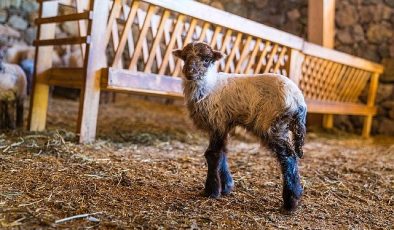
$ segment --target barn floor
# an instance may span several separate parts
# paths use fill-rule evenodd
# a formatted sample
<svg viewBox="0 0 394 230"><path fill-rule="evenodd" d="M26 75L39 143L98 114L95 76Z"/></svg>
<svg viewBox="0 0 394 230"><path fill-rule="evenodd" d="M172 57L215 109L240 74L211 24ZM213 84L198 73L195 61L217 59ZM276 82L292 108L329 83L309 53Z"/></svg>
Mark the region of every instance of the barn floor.
<svg viewBox="0 0 394 230"><path fill-rule="evenodd" d="M282 215L278 209L281 203L281 179L277 163L268 151L259 147L258 142L251 140L245 141L238 137L231 138L229 150L229 162L235 181L236 189L231 195L215 200L202 197L202 193L206 169L203 153L207 143L206 137L194 129L182 106L166 105L123 96L116 103L101 106L98 129L99 139L93 145L76 145L75 126L77 102L52 98L48 118L48 133L34 133L17 131L0 134L0 227L29 228L45 227L52 228L134 228L251 229L282 228L333 229L394 229L394 139L386 136L363 141L357 136L342 134L323 134L309 133L305 149L305 157L301 161L300 168L305 189L301 207L292 215ZM93 214L86 218L74 218L80 214ZM66 217L73 218L55 223Z"/></svg>

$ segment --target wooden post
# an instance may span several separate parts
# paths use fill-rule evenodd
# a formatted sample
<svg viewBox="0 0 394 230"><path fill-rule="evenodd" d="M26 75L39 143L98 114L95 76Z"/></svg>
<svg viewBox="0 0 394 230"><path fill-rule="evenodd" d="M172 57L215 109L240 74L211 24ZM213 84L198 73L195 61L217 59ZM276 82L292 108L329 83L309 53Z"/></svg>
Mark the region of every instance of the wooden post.
<svg viewBox="0 0 394 230"><path fill-rule="evenodd" d="M100 81L101 69L107 66L105 48L106 48L105 37L109 12L108 8L109 0L91 0L90 5L93 15L92 20L89 24L88 33L90 31L91 43L87 45L86 56L84 66L85 64L85 81L81 91L78 124L78 129L80 136L79 143L86 143L94 141L96 133L96 129L99 105L100 91Z"/></svg>
<svg viewBox="0 0 394 230"><path fill-rule="evenodd" d="M376 95L378 87L379 78L379 74L378 73L374 73L371 77L368 95L367 105L372 107L375 103ZM372 113L371 115L369 115L364 118L364 122L363 126L362 135L364 138L368 138L370 134L372 123L373 117Z"/></svg>
<svg viewBox="0 0 394 230"><path fill-rule="evenodd" d="M32 131L41 131L45 129L49 95L49 85L43 83L39 80L45 77L44 72L52 67L52 58L53 46L38 47L37 45L36 49L35 64L35 72L33 82L32 97L31 95L28 128ZM56 16L58 12L58 2L54 1L52 2L46 1L42 1L40 8L40 18ZM55 32L56 24L43 24L38 28L37 35L37 40L49 39L53 39L55 36Z"/></svg>
<svg viewBox="0 0 394 230"><path fill-rule="evenodd" d="M330 48L334 48L335 36L335 0L309 0L308 3L308 41ZM334 121L334 114L324 114L323 117L323 127L330 129L333 127Z"/></svg>
<svg viewBox="0 0 394 230"><path fill-rule="evenodd" d="M321 45L325 47L332 48L334 47L335 35L335 0L309 0L308 13L308 40L313 43Z"/></svg>

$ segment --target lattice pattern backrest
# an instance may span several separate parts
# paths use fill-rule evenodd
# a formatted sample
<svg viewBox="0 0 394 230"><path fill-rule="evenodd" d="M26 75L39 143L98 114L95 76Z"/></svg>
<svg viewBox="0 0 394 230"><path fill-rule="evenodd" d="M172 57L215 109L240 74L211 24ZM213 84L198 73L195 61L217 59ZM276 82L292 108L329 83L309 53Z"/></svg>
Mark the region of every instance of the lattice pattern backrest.
<svg viewBox="0 0 394 230"><path fill-rule="evenodd" d="M182 62L174 58L172 51L179 48L192 41L204 41L227 55L219 64L219 70L223 72L257 74L255 73L273 72L288 75L289 53L289 48L269 41L223 27L198 19L139 1L133 1L131 5L123 4L121 0L115 0L111 7L111 11L106 36L108 44L109 66L164 75L179 76L181 72Z"/></svg>
<svg viewBox="0 0 394 230"><path fill-rule="evenodd" d="M314 99L324 101L355 102L358 102L360 95L371 77L372 73L367 71L356 68L317 57L306 55L302 67L302 73L299 86L303 92L306 99Z"/></svg>

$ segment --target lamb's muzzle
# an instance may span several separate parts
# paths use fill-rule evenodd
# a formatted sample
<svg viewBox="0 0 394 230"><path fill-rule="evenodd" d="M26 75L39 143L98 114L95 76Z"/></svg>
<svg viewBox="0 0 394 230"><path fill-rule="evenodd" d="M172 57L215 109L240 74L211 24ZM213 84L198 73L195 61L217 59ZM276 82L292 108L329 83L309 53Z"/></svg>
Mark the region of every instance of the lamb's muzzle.
<svg viewBox="0 0 394 230"><path fill-rule="evenodd" d="M305 130L306 106L303 95L296 85L286 77L278 74L261 74L252 76L232 74L218 73L215 62L224 56L219 51L215 51L208 45L204 43L190 43L181 50L173 51L174 55L182 59L185 63L183 73L185 78L183 82L185 98L190 115L196 126L210 135L210 143L205 155L208 165L208 173L205 188L206 195L210 197L218 197L222 194L228 194L233 188L233 181L226 161L226 140L229 132L236 126L242 126L268 144L269 148L275 153L281 165L283 176L283 196L284 202L283 209L288 210L294 210L297 206L303 192L298 171L298 158L303 156L302 147L304 143Z"/></svg>

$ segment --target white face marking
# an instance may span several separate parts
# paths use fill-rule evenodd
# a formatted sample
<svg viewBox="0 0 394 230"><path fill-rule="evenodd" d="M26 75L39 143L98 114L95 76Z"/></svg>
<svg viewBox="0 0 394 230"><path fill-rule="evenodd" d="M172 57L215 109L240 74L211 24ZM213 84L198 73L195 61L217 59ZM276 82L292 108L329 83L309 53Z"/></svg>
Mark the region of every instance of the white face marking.
<svg viewBox="0 0 394 230"><path fill-rule="evenodd" d="M216 86L218 75L217 71L216 66L215 64L211 64L208 68L206 74L205 78L204 76L204 81L205 85L208 89L212 89Z"/></svg>

